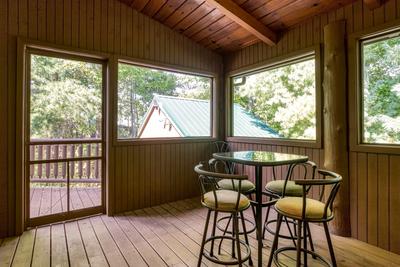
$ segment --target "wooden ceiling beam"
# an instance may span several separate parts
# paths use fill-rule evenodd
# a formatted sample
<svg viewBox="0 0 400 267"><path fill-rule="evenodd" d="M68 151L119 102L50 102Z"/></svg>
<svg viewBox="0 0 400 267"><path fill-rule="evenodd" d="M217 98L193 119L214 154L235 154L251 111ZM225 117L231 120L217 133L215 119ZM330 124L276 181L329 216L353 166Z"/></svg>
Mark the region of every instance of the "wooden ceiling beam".
<svg viewBox="0 0 400 267"><path fill-rule="evenodd" d="M371 10L372 10L381 6L382 2L381 0L364 0L364 4Z"/></svg>
<svg viewBox="0 0 400 267"><path fill-rule="evenodd" d="M209 3L214 6L222 13L229 18L254 35L259 39L265 43L269 45L275 45L277 42L277 34L244 10L241 7L231 0L205 0Z"/></svg>

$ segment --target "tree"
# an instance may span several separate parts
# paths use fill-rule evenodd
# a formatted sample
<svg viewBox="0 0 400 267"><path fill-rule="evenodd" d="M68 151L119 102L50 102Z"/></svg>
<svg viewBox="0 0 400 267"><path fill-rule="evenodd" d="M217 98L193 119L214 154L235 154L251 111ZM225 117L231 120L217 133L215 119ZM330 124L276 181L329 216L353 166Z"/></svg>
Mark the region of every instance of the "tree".
<svg viewBox="0 0 400 267"><path fill-rule="evenodd" d="M75 138L100 137L101 133L102 97L102 66L98 64L52 57L33 55L31 59L31 138ZM203 99L210 99L210 92L211 84L209 78L183 74L124 64L119 64L118 81L118 136L123 138L136 137L139 128L145 115L149 108L155 94Z"/></svg>
<svg viewBox="0 0 400 267"><path fill-rule="evenodd" d="M211 79L206 77L188 75L184 74L175 74L177 78L177 92L180 97L197 99L208 100L210 99L211 87Z"/></svg>
<svg viewBox="0 0 400 267"><path fill-rule="evenodd" d="M148 109L155 94L170 95L176 95L175 90L177 82L175 75L163 71L123 64L119 64L118 83L118 136L123 138L136 137L141 121Z"/></svg>
<svg viewBox="0 0 400 267"><path fill-rule="evenodd" d="M31 99L30 103L31 123L31 138L78 138L101 137L102 79L102 66L98 64L84 62L44 56L32 55L31 60Z"/></svg>
<svg viewBox="0 0 400 267"><path fill-rule="evenodd" d="M315 129L316 125L315 114L316 109L315 104L315 70L314 59L273 69L247 76L244 84L235 86L234 91L234 102L240 105L248 111L259 118L286 138L307 139L315 139L316 135Z"/></svg>
<svg viewBox="0 0 400 267"><path fill-rule="evenodd" d="M124 64L119 64L118 85L118 136L124 138L136 137L140 126L151 104L155 94L208 100L210 99L211 86L210 78L198 76L183 74L148 68Z"/></svg>
<svg viewBox="0 0 400 267"><path fill-rule="evenodd" d="M364 112L363 116L364 130L364 141L372 143L400 143L400 38L396 37L385 40L364 44L363 49L363 106Z"/></svg>

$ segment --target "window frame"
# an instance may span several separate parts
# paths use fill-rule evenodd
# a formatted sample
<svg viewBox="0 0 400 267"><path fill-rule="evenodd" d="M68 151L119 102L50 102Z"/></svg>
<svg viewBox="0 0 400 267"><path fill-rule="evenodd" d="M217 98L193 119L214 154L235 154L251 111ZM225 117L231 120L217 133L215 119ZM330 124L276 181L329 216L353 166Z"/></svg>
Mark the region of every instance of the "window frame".
<svg viewBox="0 0 400 267"><path fill-rule="evenodd" d="M26 157L29 153L27 143L32 142L28 137L30 130L28 116L29 103L25 100L30 97L29 87L30 73L27 68L30 63L30 54L62 58L67 59L97 63L103 65L102 106L102 158L102 169L103 173L102 178L103 187L102 196L102 205L101 209L95 211L95 213L102 212L107 214L112 213L112 204L106 198L112 185L108 177L110 170L110 157L108 152L111 145L109 138L109 131L106 117L110 111L108 103L109 79L112 55L108 53L95 51L90 51L83 49L34 40L23 37L18 37L16 45L16 77L15 106L10 105L11 110L9 113L15 112L15 158L16 162L15 167L15 188L16 193L15 204L15 219L16 231L20 233L28 226L28 213L26 207L28 207L25 194L29 185L26 181L26 176L29 170L25 165ZM46 217L35 222L42 224L50 222ZM72 218L77 215L81 216L81 212L75 213L70 216ZM73 139L62 139L67 142L73 142ZM85 212L86 215L90 214Z"/></svg>
<svg viewBox="0 0 400 267"><path fill-rule="evenodd" d="M377 153L381 153L400 154L400 144L363 143L363 138L363 81L363 63L362 44L366 41L377 41L392 37L393 36L400 36L400 26L399 28L400 19L368 30L354 33L349 36L348 41L349 50L348 55L349 76L348 80L349 84L349 131L350 151L358 152Z"/></svg>
<svg viewBox="0 0 400 267"><path fill-rule="evenodd" d="M215 118L217 117L215 113L216 107L216 89L215 91L216 86L217 74L213 72L209 72L195 69L187 68L181 66L169 64L156 63L144 60L127 57L119 56L114 58L115 66L113 77L115 91L113 95L114 114L113 119L113 140L114 146L138 145L147 144L185 143L207 142L216 140L216 131ZM118 72L120 63L140 67L142 67L171 72L206 77L211 79L210 106L210 136L183 137L167 137L145 138L118 138Z"/></svg>
<svg viewBox="0 0 400 267"><path fill-rule="evenodd" d="M102 129L101 130L101 137L92 140L100 141L106 138L106 126L105 121L106 105L106 101L107 79L107 74L108 64L107 60L98 57L87 55L81 55L77 53L69 53L68 51L60 50L56 50L50 49L46 47L41 47L31 46L27 45L25 51L25 55L26 64L31 64L32 56L39 56L48 57L66 60L85 62L95 64L102 65L102 86L101 91L102 95L101 122ZM31 136L31 121L27 119L26 124L26 132L28 136ZM55 140L60 140L68 142L73 142L77 140L81 140L86 138L60 138ZM43 138L34 139L30 138L29 142L40 142L47 139ZM29 103L25 103L26 105L26 112L30 112L30 101ZM26 78L31 78L27 68L26 70ZM28 90L31 87L27 81L25 86ZM26 94L31 98L31 91L27 91Z"/></svg>
<svg viewBox="0 0 400 267"><path fill-rule="evenodd" d="M266 60L266 61L233 71L228 73L226 79L227 86L226 111L226 137L227 141L232 142L253 143L258 144L279 145L303 147L316 148L321 148L322 144L321 96L321 50L319 45L311 47L281 56ZM316 129L316 140L307 140L284 138L249 137L233 136L233 96L234 92L233 87L233 79L240 75L254 74L268 70L273 69L302 61L313 56L315 59L315 79Z"/></svg>

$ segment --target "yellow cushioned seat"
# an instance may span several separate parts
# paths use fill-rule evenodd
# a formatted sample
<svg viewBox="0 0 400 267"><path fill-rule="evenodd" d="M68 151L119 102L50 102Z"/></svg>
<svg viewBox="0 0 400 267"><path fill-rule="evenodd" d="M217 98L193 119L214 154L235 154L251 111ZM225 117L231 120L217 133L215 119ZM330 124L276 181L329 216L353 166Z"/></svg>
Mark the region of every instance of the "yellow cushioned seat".
<svg viewBox="0 0 400 267"><path fill-rule="evenodd" d="M301 185L297 185L294 181L289 180L286 185L285 194L285 196L302 196L303 189ZM271 181L266 184L265 189L279 195L282 195L283 191L284 185L285 180L273 180L275 181Z"/></svg>
<svg viewBox="0 0 400 267"><path fill-rule="evenodd" d="M302 215L303 203L303 197L285 197L278 200L275 205L275 209L285 216L287 216L296 219L301 219ZM317 200L306 198L306 213L305 215L307 219L322 219L324 212L325 204ZM328 207L327 214L327 218L332 217L332 212Z"/></svg>
<svg viewBox="0 0 400 267"><path fill-rule="evenodd" d="M230 190L219 190L215 191L216 195L217 195L217 199L215 199L215 197L212 191L205 194L204 195L204 200L203 204L207 207L212 209L216 209L216 201L218 201L218 205L217 210L220 211L233 212L236 208L236 204L238 196L238 192ZM238 208L239 211L244 210L250 206L250 202L248 198L242 194L240 194L240 198Z"/></svg>
<svg viewBox="0 0 400 267"><path fill-rule="evenodd" d="M218 184L221 189L232 190L238 190L239 182L238 180L224 179L223 179L219 181ZM241 192L244 193L251 192L249 191L255 190L255 186L251 181L247 180L242 180L241 185Z"/></svg>

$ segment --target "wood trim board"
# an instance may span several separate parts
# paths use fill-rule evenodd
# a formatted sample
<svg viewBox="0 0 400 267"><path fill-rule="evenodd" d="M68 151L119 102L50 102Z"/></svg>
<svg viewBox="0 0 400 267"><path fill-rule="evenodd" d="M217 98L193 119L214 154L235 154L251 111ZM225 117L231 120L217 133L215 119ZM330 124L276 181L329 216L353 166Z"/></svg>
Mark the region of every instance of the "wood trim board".
<svg viewBox="0 0 400 267"><path fill-rule="evenodd" d="M226 134L227 132L226 140L234 142L240 142L277 145L299 146L304 147L322 148L322 78L322 63L323 58L319 44L311 47L292 52L287 55L276 57L254 64L226 73L226 90L227 94L226 101ZM232 136L232 104L233 98L232 81L233 77L240 75L251 74L278 67L290 63L299 61L310 56L315 56L315 68L316 112L316 140L304 140L273 138L259 138Z"/></svg>

